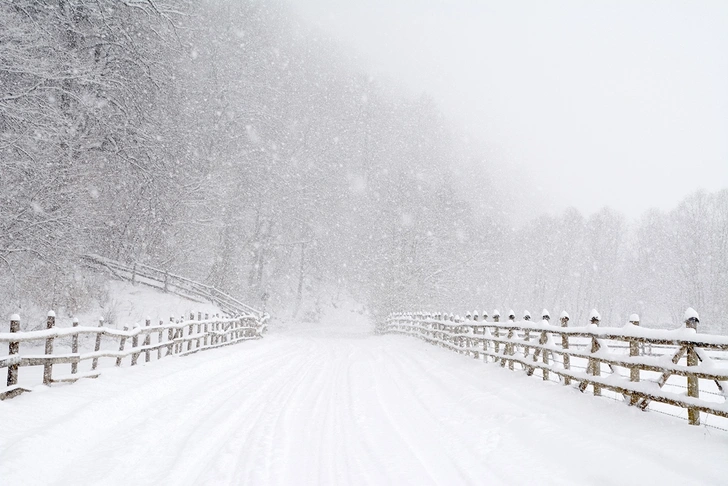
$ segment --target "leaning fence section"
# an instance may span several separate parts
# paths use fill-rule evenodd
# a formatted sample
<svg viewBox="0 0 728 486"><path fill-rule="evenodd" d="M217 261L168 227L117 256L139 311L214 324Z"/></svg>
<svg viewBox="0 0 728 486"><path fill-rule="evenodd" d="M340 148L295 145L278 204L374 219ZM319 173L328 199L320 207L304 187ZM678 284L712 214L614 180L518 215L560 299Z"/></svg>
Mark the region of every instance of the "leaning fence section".
<svg viewBox="0 0 728 486"><path fill-rule="evenodd" d="M142 284L165 292L169 292L190 299L198 301L208 301L214 303L225 313L230 316L244 314L250 314L262 316L264 312L256 309L213 287L164 270L139 263L127 264L97 255L88 255L82 256L82 261L89 266L106 270L118 279L129 281L133 284Z"/></svg>
<svg viewBox="0 0 728 486"><path fill-rule="evenodd" d="M20 316L14 314L10 320L9 332L0 333L0 345L7 346L8 354L0 357L0 369L7 368L6 388L0 388L0 399L10 398L30 389L37 384L51 385L55 383L74 382L82 378L99 376L104 367L134 366L142 362L149 362L171 356L180 356L260 338L267 328L268 314L249 313L230 318L190 313L189 318L176 319L172 317L167 321L152 322L148 318L144 324L121 330L105 326L103 319L92 325L82 325L76 318L66 327L56 326L56 315L50 311L46 321L46 329L26 332L20 332ZM25 368L29 371L26 378L20 371Z"/></svg>
<svg viewBox="0 0 728 486"><path fill-rule="evenodd" d="M728 337L697 333L698 315L692 308L685 313L685 327L673 331L641 328L638 315L633 315L624 327L600 327L599 314L593 310L588 325L570 326L568 313L562 313L558 325L551 325L549 313L545 309L541 321L531 321L528 313L518 322L512 311L503 323L497 310L489 322L487 313L469 313L463 318L441 313L394 313L389 316L380 331L417 337L431 343L486 362L495 362L512 370L521 369L528 375L540 375L543 380L559 380L563 385L575 386L583 392L590 390L597 397L606 389L623 398L626 404L645 410L653 402L686 409L689 424L700 425L700 412L728 419Z"/></svg>

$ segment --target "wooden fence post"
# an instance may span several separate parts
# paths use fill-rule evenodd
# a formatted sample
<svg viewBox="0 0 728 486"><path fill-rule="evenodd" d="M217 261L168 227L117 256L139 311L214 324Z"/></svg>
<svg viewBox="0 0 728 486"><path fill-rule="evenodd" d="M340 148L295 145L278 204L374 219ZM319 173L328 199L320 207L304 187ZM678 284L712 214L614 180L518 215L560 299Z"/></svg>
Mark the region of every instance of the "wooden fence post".
<svg viewBox="0 0 728 486"><path fill-rule="evenodd" d="M78 353L78 333L72 335L72 346L71 348L72 354L77 355ZM71 374L76 374L78 369L78 362L71 362ZM72 327L79 327L79 322L78 318L73 318Z"/></svg>
<svg viewBox="0 0 728 486"><path fill-rule="evenodd" d="M132 272L132 277L131 282L132 286L136 286L137 265L136 261L133 263Z"/></svg>
<svg viewBox="0 0 728 486"><path fill-rule="evenodd" d="M127 337L123 335L120 339L119 352L121 352L124 350L125 344ZM123 356L119 356L116 360L116 366L119 367L121 366L123 358ZM126 332L129 330L128 326L124 326L123 330Z"/></svg>
<svg viewBox="0 0 728 486"><path fill-rule="evenodd" d="M543 364L547 366L549 365L548 352L545 348L545 346L548 342L548 336L546 330L542 331L540 336L539 343L542 347L541 349L542 353L542 360ZM542 373L542 377L544 381L549 381L549 369L544 368Z"/></svg>
<svg viewBox="0 0 728 486"><path fill-rule="evenodd" d="M542 361L545 365L549 365L548 356L548 351L544 347L548 341L548 337L546 331L542 331L539 340L539 344L543 347L541 348L542 356ZM547 325L550 320L550 314L547 309L543 309L542 314L542 319L543 324ZM549 369L543 369L542 378L545 382L549 380ZM535 358L534 361L538 361ZM536 358L536 355L533 357Z"/></svg>
<svg viewBox="0 0 728 486"><path fill-rule="evenodd" d="M139 341L138 336L139 338L138 330L139 326L137 322L133 327L133 331L137 332L132 338L132 347L131 366L135 366L137 363L140 352L136 351L137 350Z"/></svg>
<svg viewBox="0 0 728 486"><path fill-rule="evenodd" d="M500 314L498 310L494 308L492 319L493 317L493 322L497 323L499 322ZM494 353L497 354L500 352L500 345L498 341L494 339ZM493 335L496 339L499 339L499 329L496 325L494 328ZM494 356L494 362L497 362L499 358Z"/></svg>
<svg viewBox="0 0 728 486"><path fill-rule="evenodd" d="M17 385L19 365L17 364L10 364L8 367L7 382L7 386ZM17 333L20 329L20 317L17 313L11 316L10 327L10 333ZM19 341L11 342L9 344L9 355L15 355L19 353Z"/></svg>
<svg viewBox="0 0 728 486"><path fill-rule="evenodd" d="M530 323L531 317L530 313L528 310L524 310L523 320L527 322L527 324ZM530 331L531 330L527 329L524 332L524 340L526 343L530 342ZM528 357L530 351L530 347L526 344L524 347L524 359Z"/></svg>
<svg viewBox="0 0 728 486"><path fill-rule="evenodd" d="M151 346L151 330L147 328L147 330L143 344L146 347ZM145 362L150 362L150 349L145 349ZM148 316L145 321L145 327L150 329L151 324L151 320Z"/></svg>
<svg viewBox="0 0 728 486"><path fill-rule="evenodd" d="M639 356L639 344L636 340L632 339L629 342L629 357L635 357ZM633 365L630 369L630 382L640 382L640 369ZM634 326L640 326L640 321L638 314L632 314L629 319L630 324ZM635 394L631 394L629 405L636 405L640 398Z"/></svg>
<svg viewBox="0 0 728 486"><path fill-rule="evenodd" d="M174 335L174 329L171 327L168 328L168 344L166 356L173 354L174 348L174 341L173 343ZM172 314L169 319L169 322L170 326L174 325L174 317Z"/></svg>
<svg viewBox="0 0 728 486"><path fill-rule="evenodd" d="M100 351L101 340L102 336L102 332L98 332L96 335L95 345L94 350L96 353ZM94 357L92 361L92 370L96 370L98 365L98 357ZM99 317L99 323L98 328L102 328L104 324L104 317Z"/></svg>
<svg viewBox="0 0 728 486"><path fill-rule="evenodd" d="M161 345L163 341L163 335L164 329L163 331L164 321L160 318L159 323L160 328L158 333L157 352L157 358L158 360L162 358L162 349Z"/></svg>
<svg viewBox="0 0 728 486"><path fill-rule="evenodd" d="M197 317L197 322L198 320L197 329L197 333L198 335L202 333L202 313L198 310ZM198 338L196 342L196 348L200 348L201 346L201 338Z"/></svg>
<svg viewBox="0 0 728 486"><path fill-rule="evenodd" d="M209 318L209 314L205 313L204 333L203 346L207 347L208 343L208 338L209 322L208 324Z"/></svg>
<svg viewBox="0 0 728 486"><path fill-rule="evenodd" d="M52 381L52 364L51 362L44 363L43 380L43 384L50 385ZM45 355L49 356L53 354L53 350L54 338L50 337L46 339L45 348ZM46 327L49 330L54 328L55 324L55 314L52 310L48 312Z"/></svg>
<svg viewBox="0 0 728 486"><path fill-rule="evenodd" d="M482 348L484 352L483 357L483 361L487 363L488 361L489 341L486 337L487 333L489 334L489 331L487 329L487 318L489 317L485 309L482 313L482 323L483 321L482 330L483 337L482 340Z"/></svg>
<svg viewBox="0 0 728 486"><path fill-rule="evenodd" d="M218 340L219 338L217 334L216 334L218 330L217 323L215 319L215 315L214 314L210 316L212 321L210 324L211 335L210 336L210 345L213 346L217 345Z"/></svg>
<svg viewBox="0 0 728 486"><path fill-rule="evenodd" d="M182 352L184 332L184 327L180 325L184 320L184 314L182 314L182 317L175 320L177 326L174 333L174 338L176 342L174 346L174 354L179 354Z"/></svg>
<svg viewBox="0 0 728 486"><path fill-rule="evenodd" d="M592 368L593 376L601 376L601 362L595 358L592 362ZM598 327L601 319L600 315L594 308L590 314L590 323ZM591 352L596 353L601 347L596 337L592 336L592 343ZM601 396L601 386L595 384L593 387L594 396Z"/></svg>
<svg viewBox="0 0 728 486"><path fill-rule="evenodd" d="M699 318L698 314L694 309L688 308L685 313L685 323L686 327L697 331L697 326L699 322ZM699 398L699 382L697 377L693 375L687 376L687 385L688 389L687 394L690 397ZM699 361L698 356L693 345L687 347L687 365L690 367L698 365ZM700 425L700 413L697 409L689 407L688 410L688 418L690 425Z"/></svg>
<svg viewBox="0 0 728 486"><path fill-rule="evenodd" d="M480 352L477 346L478 340L476 336L478 334L479 324L478 326L479 317L479 313L476 309L472 314L473 324L471 328L471 332L473 335L470 346L473 352L473 356L476 360L480 358ZM424 323L423 323L425 338L427 339L428 332L427 327L424 327Z"/></svg>
<svg viewBox="0 0 728 486"><path fill-rule="evenodd" d="M507 337L510 341L506 347L505 352L507 355L512 356L515 354L515 345L512 341L515 335L517 337L517 333L511 328L508 331ZM509 310L509 314L508 319L511 325L515 324L515 314L513 310ZM514 360L508 360L509 369L514 370Z"/></svg>
<svg viewBox="0 0 728 486"><path fill-rule="evenodd" d="M561 327L564 328L568 327L569 316L567 312L563 311L560 316ZM562 349L568 352L569 348L569 338L567 334L561 334L562 345ZM567 354L563 354L563 366L565 370L570 370L570 356ZM564 380L564 385L571 385L571 378L565 375Z"/></svg>
<svg viewBox="0 0 728 486"><path fill-rule="evenodd" d="M188 336L187 351L191 351L192 347L192 341L191 336L193 335L194 331L194 313L190 311L190 319L191 323L188 328Z"/></svg>

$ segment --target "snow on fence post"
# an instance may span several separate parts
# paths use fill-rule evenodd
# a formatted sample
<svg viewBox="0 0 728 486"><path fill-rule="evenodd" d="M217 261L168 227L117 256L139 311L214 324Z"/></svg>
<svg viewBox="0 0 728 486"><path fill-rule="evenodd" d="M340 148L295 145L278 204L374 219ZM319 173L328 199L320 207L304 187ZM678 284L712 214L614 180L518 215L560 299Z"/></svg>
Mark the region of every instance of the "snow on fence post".
<svg viewBox="0 0 728 486"><path fill-rule="evenodd" d="M692 308L688 308L684 316L686 328L694 329L697 333L697 326L699 322L699 317L697 312ZM699 398L699 385L698 378L694 375L687 376L687 395L690 397ZM689 367L698 365L699 361L698 356L693 345L687 346L687 364ZM688 408L688 418L690 425L700 425L700 415L699 410L692 408Z"/></svg>
<svg viewBox="0 0 728 486"><path fill-rule="evenodd" d="M43 379L43 385L50 385L52 380L52 366L53 366L51 362L44 362ZM54 337L47 337L45 345L45 355L48 356L53 354ZM54 328L55 324L55 313L49 310L47 319L46 328L49 330Z"/></svg>
<svg viewBox="0 0 728 486"><path fill-rule="evenodd" d="M78 354L78 333L72 335L72 343L71 350L74 355ZM78 363L79 362L75 361L71 363L71 374L76 374L78 369ZM79 327L79 322L78 318L73 318L72 327Z"/></svg>
<svg viewBox="0 0 728 486"><path fill-rule="evenodd" d="M147 349L145 349L145 362L150 362L151 357L150 356L150 351L148 348L151 343L151 330L147 328L147 330L143 344ZM151 320L148 316L145 321L145 327L150 329L151 324Z"/></svg>
<svg viewBox="0 0 728 486"><path fill-rule="evenodd" d="M9 364L7 378L7 386L12 386L17 384L18 378L18 373L19 365L17 364ZM20 329L20 318L18 314L13 314L10 319L10 333L17 333ZM9 355L15 355L19 353L19 341L11 341L9 344Z"/></svg>
<svg viewBox="0 0 728 486"><path fill-rule="evenodd" d="M568 327L569 317L568 313L566 311L562 311L560 318L561 327L565 328ZM569 338L567 334L561 334L562 342L562 350L569 350ZM563 366L565 370L570 370L570 357L566 352L563 356ZM571 385L571 378L565 375L564 380L564 385Z"/></svg>
<svg viewBox="0 0 728 486"><path fill-rule="evenodd" d="M120 353L124 351L124 349L127 337L125 336L121 336L120 339L119 351ZM123 355L122 357L121 355L117 357L116 362L116 367L120 367L122 363ZM126 332L129 330L128 326L124 326L123 330Z"/></svg>
<svg viewBox="0 0 728 486"><path fill-rule="evenodd" d="M100 349L102 334L101 332L97 332L96 337L94 351L96 353L98 353ZM92 370L96 370L98 365L98 357L94 357L92 361ZM100 316L99 321L99 328L103 327L104 323L104 318Z"/></svg>

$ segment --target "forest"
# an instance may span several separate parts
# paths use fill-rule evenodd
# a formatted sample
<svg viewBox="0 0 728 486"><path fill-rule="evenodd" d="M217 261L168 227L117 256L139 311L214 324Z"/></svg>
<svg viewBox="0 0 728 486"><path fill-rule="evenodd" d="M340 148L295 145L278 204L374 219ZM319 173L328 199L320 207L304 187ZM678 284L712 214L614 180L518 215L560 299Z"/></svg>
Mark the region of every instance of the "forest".
<svg viewBox="0 0 728 486"><path fill-rule="evenodd" d="M539 312L568 310L573 322L585 322L592 307L599 310L605 323L622 325L631 313L639 313L646 327L677 327L688 305L700 311L701 331L728 334L728 190L692 193L671 210L649 210L634 222L608 207L588 216L571 207L560 214L533 214L525 223L516 222L504 194L532 189L494 177L484 152L462 135L428 94L413 97L392 83L371 77L347 50L296 17L284 2L205 0L18 0L0 3L0 310L3 315L34 307L59 309L71 316L102 295L103 281L79 265L82 254L96 254L129 263L140 262L201 281L256 305L268 294L270 312L315 318L319 307L349 296L363 304L376 320L393 311L419 309L462 313L476 308Z"/></svg>

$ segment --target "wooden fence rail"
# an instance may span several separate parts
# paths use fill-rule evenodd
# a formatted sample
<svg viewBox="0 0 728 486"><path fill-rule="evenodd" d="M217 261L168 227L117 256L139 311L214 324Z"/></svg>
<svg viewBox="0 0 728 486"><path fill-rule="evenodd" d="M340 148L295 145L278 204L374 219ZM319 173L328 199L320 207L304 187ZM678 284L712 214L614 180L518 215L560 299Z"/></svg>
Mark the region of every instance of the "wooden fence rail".
<svg viewBox="0 0 728 486"><path fill-rule="evenodd" d="M211 286L143 264L136 263L129 265L97 255L85 255L81 258L86 264L94 267L106 269L118 278L129 281L134 284L139 283L167 292L171 292L193 300L213 302L224 312L231 316L243 314L250 314L262 316L264 312L249 306L229 295Z"/></svg>
<svg viewBox="0 0 728 486"><path fill-rule="evenodd" d="M56 327L56 318L54 312L49 312L45 330L20 332L20 318L17 314L11 317L10 332L0 334L0 343L7 343L8 355L0 357L0 368L7 368L7 387L0 390L0 399L10 398L28 390L31 383L23 385L19 381L19 367L43 366L42 382L46 385L63 382L74 382L81 378L99 376L99 363L102 358L114 360L115 367L122 366L126 359L131 366L135 366L143 354L145 362L149 362L156 353L156 360L173 355L187 355L200 351L238 343L243 341L261 338L267 326L268 314L246 314L229 318L197 314L197 319L192 313L188 320L170 318L169 322L161 321L154 326L148 319L144 326L126 327L122 330L106 327L102 318L97 327L80 326L78 320L74 319L71 327ZM70 363L70 375L53 375L53 366ZM93 342L93 350L79 352L80 338L86 336L96 338L82 342ZM62 338L71 338L70 352L63 352L56 341ZM89 370L79 372L79 364L90 361ZM31 353L21 354L21 346L31 348ZM45 345L43 354L32 351L39 349L40 345ZM102 349L102 338L106 338L108 346Z"/></svg>
<svg viewBox="0 0 728 486"><path fill-rule="evenodd" d="M595 396L601 395L603 388L623 396L627 404L646 410L650 402L659 402L686 409L690 425L700 425L700 412L728 418L728 367L713 358L728 351L728 337L697 333L698 315L693 309L687 309L685 327L674 331L640 328L638 316L632 315L628 324L621 328L599 326L599 314L593 311L588 326L569 327L569 315L562 312L559 325L550 325L548 312L544 312L542 322L530 322L530 314L518 322L512 312L507 322L500 322L500 315L495 310L492 323L487 321L487 314L469 313L464 319L441 313L396 313L389 316L381 331L414 336L436 345L479 359L496 362L513 370L517 366L531 376L538 370L544 381L553 373L565 386L574 382L583 393L590 387ZM683 377L686 382L686 394L669 391L663 388L671 377ZM717 388L717 392L700 394L700 381ZM651 349L658 346L669 353L656 356Z"/></svg>

